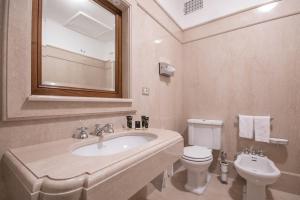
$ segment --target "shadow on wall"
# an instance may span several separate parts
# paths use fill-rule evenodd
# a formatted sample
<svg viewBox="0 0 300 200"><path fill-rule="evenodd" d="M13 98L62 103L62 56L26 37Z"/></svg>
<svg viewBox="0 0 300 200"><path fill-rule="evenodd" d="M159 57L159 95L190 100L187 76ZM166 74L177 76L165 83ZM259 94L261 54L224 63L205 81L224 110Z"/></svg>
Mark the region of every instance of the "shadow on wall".
<svg viewBox="0 0 300 200"><path fill-rule="evenodd" d="M187 180L187 172L186 170L182 170L180 171L175 174L174 175L171 179L171 182L173 186L177 189L181 191L186 191L184 187L185 184Z"/></svg>
<svg viewBox="0 0 300 200"><path fill-rule="evenodd" d="M213 160L210 166L209 167L209 172L215 173L218 174L219 172L219 162L220 152L222 151L218 150L213 150L213 152L212 150Z"/></svg>
<svg viewBox="0 0 300 200"><path fill-rule="evenodd" d="M160 74L160 81L166 83L166 85L169 85L171 82L172 77L161 76Z"/></svg>
<svg viewBox="0 0 300 200"><path fill-rule="evenodd" d="M3 181L4 179L3 180L2 170L3 166L2 168L3 163L1 158L0 163L0 191L6 191L5 186ZM0 200L7 200L6 193L4 192L0 192Z"/></svg>
<svg viewBox="0 0 300 200"><path fill-rule="evenodd" d="M183 130L182 135L182 136L184 140L184 146L188 146L188 128L187 127Z"/></svg>
<svg viewBox="0 0 300 200"><path fill-rule="evenodd" d="M244 187L246 183L244 179L239 176L235 176L237 177L233 180L231 187L230 187L228 192L230 196L231 196L233 200L239 200L243 199L243 187Z"/></svg>

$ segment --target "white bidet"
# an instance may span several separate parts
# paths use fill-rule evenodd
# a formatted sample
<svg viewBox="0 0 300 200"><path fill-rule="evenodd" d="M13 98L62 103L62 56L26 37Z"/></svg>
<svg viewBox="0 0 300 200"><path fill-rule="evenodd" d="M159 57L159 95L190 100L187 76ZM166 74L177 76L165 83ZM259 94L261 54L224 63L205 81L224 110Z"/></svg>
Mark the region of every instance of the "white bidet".
<svg viewBox="0 0 300 200"><path fill-rule="evenodd" d="M266 185L272 184L276 182L280 175L280 171L279 170L272 161L265 156L262 157L257 155L247 154L243 153L238 155L236 160L234 161L234 165L239 175L243 177L247 181L246 200L266 200Z"/></svg>

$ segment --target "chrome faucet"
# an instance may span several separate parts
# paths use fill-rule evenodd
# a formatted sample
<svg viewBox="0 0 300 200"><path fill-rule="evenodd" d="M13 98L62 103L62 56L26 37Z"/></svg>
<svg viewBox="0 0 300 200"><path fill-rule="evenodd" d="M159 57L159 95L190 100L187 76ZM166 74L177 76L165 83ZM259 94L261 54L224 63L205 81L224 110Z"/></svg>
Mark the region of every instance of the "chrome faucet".
<svg viewBox="0 0 300 200"><path fill-rule="evenodd" d="M96 124L95 127L95 135L97 136L101 136L105 133L114 133L114 130L113 125L114 124L108 123L104 125L102 124Z"/></svg>
<svg viewBox="0 0 300 200"><path fill-rule="evenodd" d="M250 149L247 147L243 149L243 153L246 154L257 155L263 157L265 156L264 151L261 149L256 149L252 146L251 145Z"/></svg>
<svg viewBox="0 0 300 200"><path fill-rule="evenodd" d="M248 149L247 147L243 149L243 153L248 154L250 153L249 147Z"/></svg>
<svg viewBox="0 0 300 200"><path fill-rule="evenodd" d="M261 157L264 157L265 155L263 150L261 149L260 149L257 151L257 155Z"/></svg>
<svg viewBox="0 0 300 200"><path fill-rule="evenodd" d="M249 154L253 155L257 155L257 151L254 146L251 146L249 149Z"/></svg>
<svg viewBox="0 0 300 200"><path fill-rule="evenodd" d="M89 128L85 127L81 127L76 130L79 130L79 134L73 136L76 138L79 139L84 139L88 138L88 134L87 129Z"/></svg>

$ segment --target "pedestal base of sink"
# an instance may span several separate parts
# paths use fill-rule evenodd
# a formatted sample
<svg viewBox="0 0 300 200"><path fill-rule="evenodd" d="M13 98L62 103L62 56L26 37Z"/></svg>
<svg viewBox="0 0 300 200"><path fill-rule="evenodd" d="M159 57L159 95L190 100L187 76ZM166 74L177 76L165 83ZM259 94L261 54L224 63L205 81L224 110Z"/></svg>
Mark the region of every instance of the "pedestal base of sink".
<svg viewBox="0 0 300 200"><path fill-rule="evenodd" d="M247 181L246 186L246 195L245 195L243 200L266 200L266 186L262 185L258 185Z"/></svg>

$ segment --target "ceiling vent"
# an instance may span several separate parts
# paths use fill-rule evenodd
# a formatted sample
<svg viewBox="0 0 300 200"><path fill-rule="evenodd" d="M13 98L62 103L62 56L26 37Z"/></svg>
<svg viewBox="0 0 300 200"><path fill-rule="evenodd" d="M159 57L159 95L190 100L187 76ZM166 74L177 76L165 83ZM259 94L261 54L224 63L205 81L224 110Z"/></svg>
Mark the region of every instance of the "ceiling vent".
<svg viewBox="0 0 300 200"><path fill-rule="evenodd" d="M186 1L184 4L184 14L186 15L201 9L203 8L203 0L188 0L190 1Z"/></svg>
<svg viewBox="0 0 300 200"><path fill-rule="evenodd" d="M72 30L87 36L91 38L98 39L99 37L100 36L107 32L112 31L112 28L98 20L82 12L78 12L65 23L65 27L66 27Z"/></svg>

